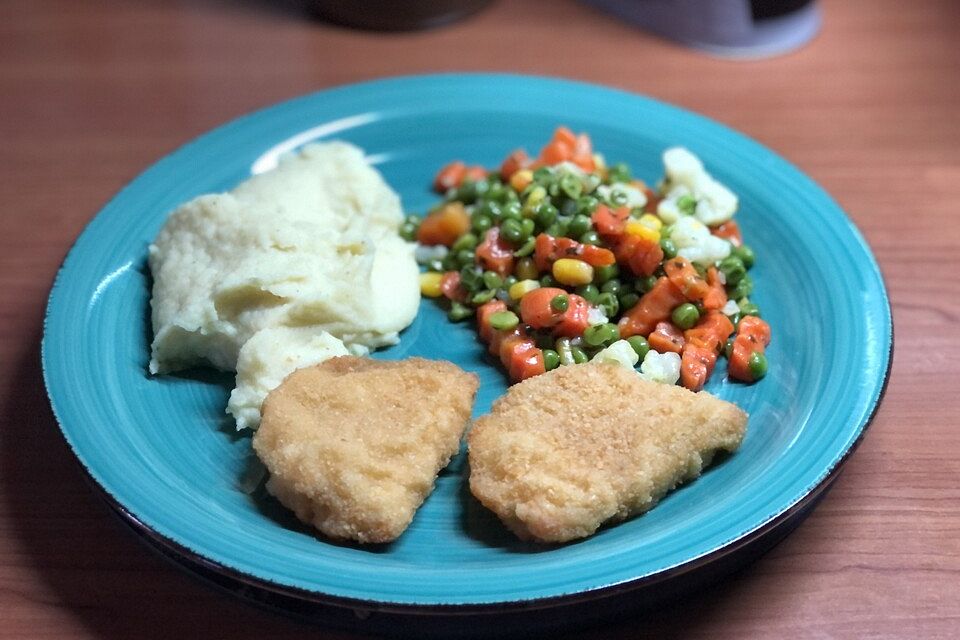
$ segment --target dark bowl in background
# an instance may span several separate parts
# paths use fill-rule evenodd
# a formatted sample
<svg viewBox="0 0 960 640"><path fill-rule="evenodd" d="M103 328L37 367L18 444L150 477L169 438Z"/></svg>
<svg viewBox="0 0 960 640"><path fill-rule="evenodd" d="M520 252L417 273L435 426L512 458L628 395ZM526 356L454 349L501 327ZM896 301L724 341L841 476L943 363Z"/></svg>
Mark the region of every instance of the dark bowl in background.
<svg viewBox="0 0 960 640"><path fill-rule="evenodd" d="M340 0L304 0L308 10L317 18L340 25L361 29L381 31L402 31L424 29L445 25L466 17L478 11L488 4L491 0L365 0L353 2L344 2Z"/></svg>

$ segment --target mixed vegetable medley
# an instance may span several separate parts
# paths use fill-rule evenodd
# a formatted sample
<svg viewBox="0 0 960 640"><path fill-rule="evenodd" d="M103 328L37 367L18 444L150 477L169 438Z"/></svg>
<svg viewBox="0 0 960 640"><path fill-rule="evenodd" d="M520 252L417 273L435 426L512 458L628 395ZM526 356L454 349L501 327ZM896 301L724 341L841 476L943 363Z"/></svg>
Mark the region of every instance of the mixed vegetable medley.
<svg viewBox="0 0 960 640"><path fill-rule="evenodd" d="M739 204L736 196L707 172L698 158L684 148L669 148L663 155L665 177L655 189L634 178L626 164L607 165L588 137L560 126L538 156L532 159L521 149L510 154L496 171L453 161L438 172L434 187L445 199L422 219L410 215L400 231L406 239L419 241L418 257L428 268L421 276L422 295L445 301L452 322L476 317L478 334L516 382L560 366L602 360L640 368L641 376L698 391L704 386L721 354L728 359L728 376L749 383L764 376L768 367L764 352L772 334L757 305L751 301L753 255L732 218Z"/></svg>

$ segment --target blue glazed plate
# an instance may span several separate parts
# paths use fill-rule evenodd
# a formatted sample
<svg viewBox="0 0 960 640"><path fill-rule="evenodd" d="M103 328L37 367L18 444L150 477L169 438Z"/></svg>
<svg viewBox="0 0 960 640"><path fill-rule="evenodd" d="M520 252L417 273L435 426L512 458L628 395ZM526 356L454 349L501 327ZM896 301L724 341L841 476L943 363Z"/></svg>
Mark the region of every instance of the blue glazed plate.
<svg viewBox="0 0 960 640"><path fill-rule="evenodd" d="M211 574L301 601L403 612L512 610L585 601L651 583L709 564L788 519L822 491L859 440L879 402L890 364L892 331L888 300L877 264L855 226L815 183L768 149L717 123L656 101L605 88L553 79L495 75L447 75L400 78L336 88L281 104L221 126L156 163L120 192L84 230L63 264L50 296L42 352L47 389L66 441L109 502L161 549ZM150 342L147 248L173 207L199 194L229 189L253 172L269 168L281 152L315 139L344 139L363 147L410 211L422 211L437 199L428 189L436 169L454 157L492 167L517 146L535 151L559 123L590 133L605 157L630 163L636 175L652 183L661 175L660 153L668 146L685 145L699 155L712 173L740 196L739 224L757 255L755 299L773 328L769 375L753 386L729 383L721 365L707 390L739 405L752 415L741 450L667 498L653 511L573 544L545 548L517 542L466 490L462 455L454 460L406 533L393 544L368 548L330 543L310 533L262 491L243 491L252 458L249 437L235 434L224 410L233 377L200 370L177 376L151 377L146 372ZM469 323L453 325L426 300L398 346L376 354L384 359L417 355L451 360L481 376L475 415L482 415L506 388L503 373L487 361Z"/></svg>

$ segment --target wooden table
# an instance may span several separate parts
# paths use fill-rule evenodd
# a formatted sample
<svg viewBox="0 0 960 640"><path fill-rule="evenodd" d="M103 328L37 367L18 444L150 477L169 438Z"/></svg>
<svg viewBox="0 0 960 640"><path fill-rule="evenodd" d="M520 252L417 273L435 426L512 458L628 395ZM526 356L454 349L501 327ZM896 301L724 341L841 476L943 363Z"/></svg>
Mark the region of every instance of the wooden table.
<svg viewBox="0 0 960 640"><path fill-rule="evenodd" d="M457 70L500 70L565 76L630 89L691 108L745 132L786 156L830 191L865 233L883 269L893 302L897 350L889 389L868 436L827 498L795 534L741 574L673 608L585 634L592 638L655 636L694 638L797 637L957 637L960 614L960 401L960 110L960 2L836 0L826 2L823 34L800 52L760 62L714 60L637 31L572 0L539 3L502 0L468 21L435 31L400 34L365 33L312 23L284 5L264 1L25 0L5 2L0 32L0 403L0 638L356 637L303 626L221 595L174 569L137 542L85 483L59 435L45 398L37 356L44 304L55 271L75 236L111 195L155 159L219 123L252 109L332 85L397 74Z"/></svg>

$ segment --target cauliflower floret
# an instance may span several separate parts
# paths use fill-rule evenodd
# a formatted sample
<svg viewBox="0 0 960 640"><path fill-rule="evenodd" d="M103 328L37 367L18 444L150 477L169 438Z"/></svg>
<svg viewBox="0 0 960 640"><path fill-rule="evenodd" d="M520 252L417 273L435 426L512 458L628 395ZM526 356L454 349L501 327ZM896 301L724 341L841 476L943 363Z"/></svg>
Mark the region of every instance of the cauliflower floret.
<svg viewBox="0 0 960 640"><path fill-rule="evenodd" d="M645 206L647 202L646 194L643 191L632 185L621 183L616 183L611 185L601 185L597 187L596 192L601 199L607 202L612 202L612 197L616 194L621 194L624 199L622 206L626 206L630 208L637 208Z"/></svg>
<svg viewBox="0 0 960 640"><path fill-rule="evenodd" d="M672 225L670 238L677 248L677 255L704 266L709 266L729 256L731 248L730 243L724 239L713 236L705 225L694 217L684 216Z"/></svg>
<svg viewBox="0 0 960 640"><path fill-rule="evenodd" d="M646 379L651 381L669 384L676 384L680 377L681 358L679 354L673 352L669 352L661 354L653 350L647 352L641 365L640 375Z"/></svg>
<svg viewBox="0 0 960 640"><path fill-rule="evenodd" d="M593 357L592 362L598 362L619 365L631 369L633 369L639 360L639 356L627 340L618 340L599 352Z"/></svg>
<svg viewBox="0 0 960 640"><path fill-rule="evenodd" d="M588 310L587 317L588 324L591 326L602 325L608 323L609 319L601 309L591 305Z"/></svg>
<svg viewBox="0 0 960 640"><path fill-rule="evenodd" d="M738 207L738 197L725 186L712 177L705 169L701 161L689 151L678 146L664 151L663 160L667 180L671 188L665 198L674 202L684 195L677 187L683 187L698 201L694 213L697 219L707 225L716 225L731 219ZM672 212L667 205L668 215Z"/></svg>
<svg viewBox="0 0 960 640"><path fill-rule="evenodd" d="M729 316L733 316L740 312L740 308L736 301L732 300L728 300L725 304L721 309L721 312L725 315Z"/></svg>

